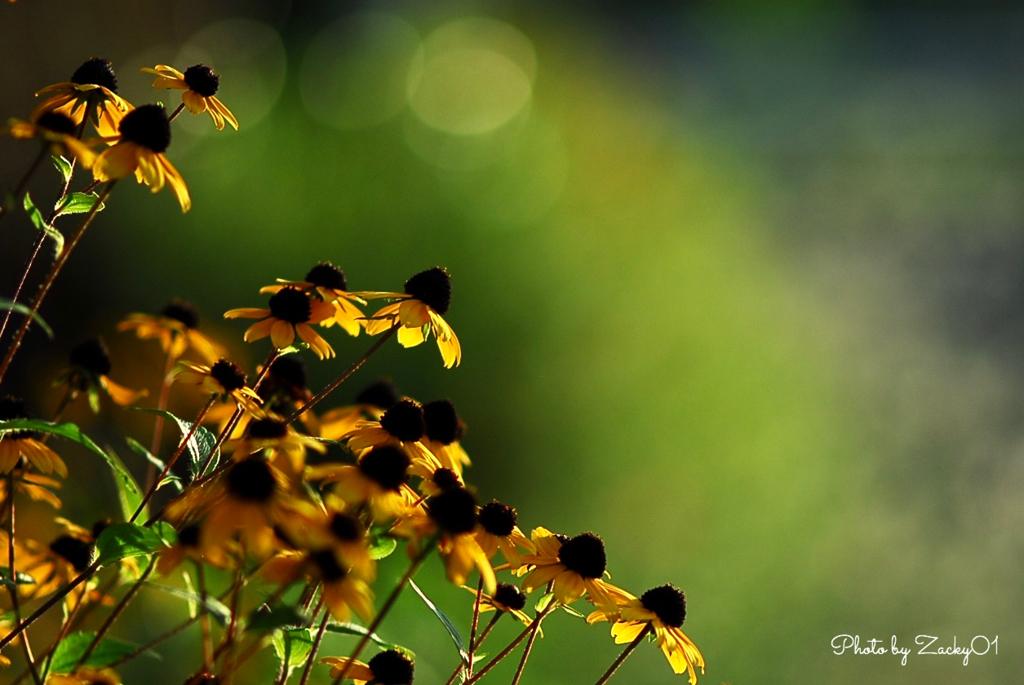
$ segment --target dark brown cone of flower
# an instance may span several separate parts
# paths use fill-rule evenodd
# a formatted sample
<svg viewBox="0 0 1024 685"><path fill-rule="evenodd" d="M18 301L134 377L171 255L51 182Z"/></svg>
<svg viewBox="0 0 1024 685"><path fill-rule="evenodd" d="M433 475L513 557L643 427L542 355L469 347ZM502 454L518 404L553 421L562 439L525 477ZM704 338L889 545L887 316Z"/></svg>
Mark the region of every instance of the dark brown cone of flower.
<svg viewBox="0 0 1024 685"><path fill-rule="evenodd" d="M423 406L424 419L426 424L426 434L432 440L447 445L461 439L464 432L464 426L451 400L444 399L431 402Z"/></svg>
<svg viewBox="0 0 1024 685"><path fill-rule="evenodd" d="M670 584L666 584L646 591L639 599L646 609L655 613L663 624L673 627L681 627L685 621L686 613L685 595L682 591Z"/></svg>
<svg viewBox="0 0 1024 685"><path fill-rule="evenodd" d="M191 524L178 531L178 542L181 546L193 548L197 547L199 543L200 533L201 530L199 524Z"/></svg>
<svg viewBox="0 0 1024 685"><path fill-rule="evenodd" d="M199 315L198 311L190 302L176 298L161 311L162 316L175 320L185 325L186 329L197 329L199 322Z"/></svg>
<svg viewBox="0 0 1024 685"><path fill-rule="evenodd" d="M105 376L110 374L112 367L108 349L101 338L94 338L81 343L72 349L69 356L70 364L80 368L95 376Z"/></svg>
<svg viewBox="0 0 1024 685"><path fill-rule="evenodd" d="M414 442L420 440L426 432L426 427L422 408L416 401L406 399L399 402L385 412L380 419L380 426L396 438L404 442Z"/></svg>
<svg viewBox="0 0 1024 685"><path fill-rule="evenodd" d="M246 375L238 365L225 359L220 359L210 368L210 376L215 380L228 392L239 390L245 387L247 380Z"/></svg>
<svg viewBox="0 0 1024 685"><path fill-rule="evenodd" d="M495 601L514 610L522 610L526 603L527 597L517 586L505 583L498 583L493 598Z"/></svg>
<svg viewBox="0 0 1024 685"><path fill-rule="evenodd" d="M60 113L51 111L43 114L35 121L36 125L40 127L59 134L70 135L74 134L77 127L73 120L69 117Z"/></svg>
<svg viewBox="0 0 1024 685"><path fill-rule="evenodd" d="M347 574L346 570L339 565L333 552L329 550L321 550L310 553L309 558L317 567L323 580L328 582L337 581L343 579Z"/></svg>
<svg viewBox="0 0 1024 685"><path fill-rule="evenodd" d="M369 661L368 665L374 676L374 682L384 685L411 685L413 678L414 664L408 657L396 650L388 650L377 654Z"/></svg>
<svg viewBox="0 0 1024 685"><path fill-rule="evenodd" d="M482 506L479 516L480 523L487 532L498 537L504 537L511 534L517 522L517 511L512 507L494 500Z"/></svg>
<svg viewBox="0 0 1024 685"><path fill-rule="evenodd" d="M341 513L335 513L330 520L329 527L332 536L341 541L346 542L354 542L362 539L365 534L365 530L357 518Z"/></svg>
<svg viewBox="0 0 1024 685"><path fill-rule="evenodd" d="M347 281L343 271L329 262L321 262L309 270L304 280L319 287L336 290L347 291Z"/></svg>
<svg viewBox="0 0 1024 685"><path fill-rule="evenodd" d="M171 140L171 129L169 119L165 109L161 105L150 104L139 107L127 113L120 122L119 129L122 139L144 147L155 153L163 153L169 147Z"/></svg>
<svg viewBox="0 0 1024 685"><path fill-rule="evenodd" d="M408 469L411 464L411 460L404 450L390 445L375 447L359 460L358 467L361 473L381 486L385 490L397 491L401 485L409 481Z"/></svg>
<svg viewBox="0 0 1024 685"><path fill-rule="evenodd" d="M446 491L456 489L462 487L458 477L452 470L443 467L435 470L432 479L433 483L442 491Z"/></svg>
<svg viewBox="0 0 1024 685"><path fill-rule="evenodd" d="M228 471L226 481L229 492L239 499L257 503L264 503L270 500L276 488L276 481L268 464L257 458L249 458L235 463Z"/></svg>
<svg viewBox="0 0 1024 685"><path fill-rule="evenodd" d="M0 421L31 418L28 413L23 399L8 395L0 398ZM38 439L41 434L35 431L20 430L10 432L5 434L5 439L17 440L18 439Z"/></svg>
<svg viewBox="0 0 1024 685"><path fill-rule="evenodd" d="M254 419L248 424L247 437L257 439L283 439L288 433L287 424L283 421L268 417L260 419Z"/></svg>
<svg viewBox="0 0 1024 685"><path fill-rule="evenodd" d="M110 60L94 57L80 65L70 78L70 82L79 85L98 85L106 88L113 93L117 92L117 81Z"/></svg>
<svg viewBox="0 0 1024 685"><path fill-rule="evenodd" d="M603 542L597 535L588 532L574 537L563 543L558 554L559 560L570 570L585 578L597 579L602 576L606 568L606 557Z"/></svg>
<svg viewBox="0 0 1024 685"><path fill-rule="evenodd" d="M449 310L451 299L451 280L447 272L442 267L436 267L419 273L407 280L404 287L406 293L427 305L439 314L444 315Z"/></svg>
<svg viewBox="0 0 1024 685"><path fill-rule="evenodd" d="M201 64L196 64L186 69L183 75L186 84L190 90L195 92L204 97L211 97L215 95L219 88L219 76L208 66Z"/></svg>
<svg viewBox="0 0 1024 685"><path fill-rule="evenodd" d="M311 307L308 297L299 289L292 287L286 287L274 294L269 301L269 308L273 317L294 324L307 322L311 317Z"/></svg>
<svg viewBox="0 0 1024 685"><path fill-rule="evenodd" d="M402 399L397 387L391 381L385 380L379 380L363 389L355 398L356 404L368 405L383 410L387 410L394 406Z"/></svg>
<svg viewBox="0 0 1024 685"><path fill-rule="evenodd" d="M69 562L79 574L91 564L93 546L92 543L67 535L62 535L51 542L49 547L52 552Z"/></svg>
<svg viewBox="0 0 1024 685"><path fill-rule="evenodd" d="M309 393L307 386L308 381L305 363L296 355L287 355L276 359L271 366L268 378L270 383L265 382L261 388L260 395L264 396L262 391L265 387L270 390L280 389L294 399L304 399L308 397Z"/></svg>
<svg viewBox="0 0 1024 685"><path fill-rule="evenodd" d="M474 495L464 488L460 488L444 492L428 500L427 505L428 515L442 531L450 535L457 535L472 532L476 527L477 522L476 501Z"/></svg>

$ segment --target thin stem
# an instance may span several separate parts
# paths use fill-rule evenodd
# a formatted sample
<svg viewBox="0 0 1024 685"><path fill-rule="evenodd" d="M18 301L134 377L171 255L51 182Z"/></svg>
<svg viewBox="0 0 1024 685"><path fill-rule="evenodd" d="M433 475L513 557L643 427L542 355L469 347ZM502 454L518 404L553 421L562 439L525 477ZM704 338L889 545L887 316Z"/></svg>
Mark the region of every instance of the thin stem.
<svg viewBox="0 0 1024 685"><path fill-rule="evenodd" d="M484 628L475 642L471 642L468 661L472 664L472 654L475 649L479 647L490 633L495 624L505 612L498 610ZM461 661L444 685L453 685L459 674L468 667ZM467 678L472 676L467 674Z"/></svg>
<svg viewBox="0 0 1024 685"><path fill-rule="evenodd" d="M238 615L241 590L243 584L243 567L239 561L238 568L232 590L231 603L230 607L231 615L225 638L219 650L224 656L221 672L223 681L227 683L232 682L233 660L238 622Z"/></svg>
<svg viewBox="0 0 1024 685"><path fill-rule="evenodd" d="M40 231L33 245L33 250L24 267L21 278L11 298L12 303L17 303L28 277L46 239L46 234ZM13 306L8 309L0 326L0 338L1 340L14 312Z"/></svg>
<svg viewBox="0 0 1024 685"><path fill-rule="evenodd" d="M206 609L208 598L208 594L204 564L195 560L197 578L200 594L200 605L199 609L202 634L203 660L204 672L211 673L213 666L213 661L212 654L213 650L211 626L209 615Z"/></svg>
<svg viewBox="0 0 1024 685"><path fill-rule="evenodd" d="M98 200L90 209L83 221L52 266L32 304L30 311L19 328L0 367L0 381L4 377L12 362L34 317L38 312L45 297L71 254L98 213L98 209L109 196L117 180L111 180L105 187Z"/></svg>
<svg viewBox="0 0 1024 685"><path fill-rule="evenodd" d="M15 477L13 471L8 474L7 482L9 506L8 565L11 580L13 584L8 587L15 619L17 623L21 621L20 603L18 595L17 574L15 562L15 548L14 544L15 534ZM26 660L34 681L38 685L42 684L33 656L27 633L22 638L21 643Z"/></svg>
<svg viewBox="0 0 1024 685"><path fill-rule="evenodd" d="M518 684L524 670L540 627L540 615L538 615L538 619L534 621L529 630L529 638L516 672L510 685L516 685ZM557 603L553 601L551 605L547 608L549 610Z"/></svg>
<svg viewBox="0 0 1024 685"><path fill-rule="evenodd" d="M483 667L473 676L465 681L463 685L471 685L480 679L495 666L512 652L528 635L535 634L536 629L539 628L541 621L551 610L554 606L554 602L548 608L538 614L527 628L522 631L512 642Z"/></svg>
<svg viewBox="0 0 1024 685"><path fill-rule="evenodd" d="M139 516L155 493L157 488L182 454L208 412L216 400L216 396L212 396L204 406L170 458L165 465L159 475L149 487L144 497L131 517L128 523L133 523Z"/></svg>
<svg viewBox="0 0 1024 685"><path fill-rule="evenodd" d="M166 410L168 402L170 389L173 379L171 372L173 368L175 359L172 353L173 346L169 346L166 357L160 392L156 409L162 411ZM161 414L157 414L154 424L154 432L151 442L150 453L158 456L164 422L164 418ZM154 464L150 463L147 470L146 485L147 489L151 488L154 482L158 483L163 477L153 480L156 475Z"/></svg>
<svg viewBox="0 0 1024 685"><path fill-rule="evenodd" d="M467 677L472 677L472 672L474 645L476 641L476 635L478 628L480 612L481 595L483 587L483 578L479 577L471 625L470 644L467 656L468 663L466 667Z"/></svg>
<svg viewBox="0 0 1024 685"><path fill-rule="evenodd" d="M18 206L18 202L27 189L28 184L31 178L39 168L42 162L50 153L49 145L45 144L26 172L13 193L13 208ZM10 212L5 202L0 205L0 222Z"/></svg>
<svg viewBox="0 0 1024 685"><path fill-rule="evenodd" d="M80 573L64 587L53 595L28 617L16 625L7 635L0 639L0 649L6 646L55 605L78 586L89 579L98 569L100 565L97 560Z"/></svg>
<svg viewBox="0 0 1024 685"><path fill-rule="evenodd" d="M185 102L181 102L178 106L171 114L168 119L169 122L173 122L176 117L182 112L185 106Z"/></svg>
<svg viewBox="0 0 1024 685"><path fill-rule="evenodd" d="M127 606L135 597L155 567L155 560L151 560L146 569L128 591L122 599L107 617L96 633L93 639L78 661L72 672L83 666L115 622L121 615Z"/></svg>
<svg viewBox="0 0 1024 685"><path fill-rule="evenodd" d="M644 628L637 636L623 651L616 659L602 677L594 685L605 685L611 678L623 662L642 641L645 636L651 631L651 624L647 623Z"/></svg>
<svg viewBox="0 0 1024 685"><path fill-rule="evenodd" d="M310 655L307 661L300 679L299 685L306 685L311 674L313 663L314 665L330 616L330 611L324 610L323 618L321 622L314 641Z"/></svg>
<svg viewBox="0 0 1024 685"><path fill-rule="evenodd" d="M397 332L400 324L396 324L386 332L358 359L344 372L336 379L319 393L295 411L291 416L286 419L286 424L290 424L311 408L327 397L353 374L391 337Z"/></svg>
<svg viewBox="0 0 1024 685"><path fill-rule="evenodd" d="M412 562L407 570L391 593L355 648L339 674L333 681L333 685L338 685L348 672L379 627L397 599L399 595L413 575L435 546L437 539L435 538L428 542Z"/></svg>

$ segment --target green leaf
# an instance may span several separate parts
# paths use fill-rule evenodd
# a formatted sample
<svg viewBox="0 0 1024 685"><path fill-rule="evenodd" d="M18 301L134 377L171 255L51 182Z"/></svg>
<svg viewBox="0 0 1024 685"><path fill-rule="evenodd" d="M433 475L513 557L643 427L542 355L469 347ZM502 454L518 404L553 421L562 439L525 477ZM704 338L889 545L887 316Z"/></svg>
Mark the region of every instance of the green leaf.
<svg viewBox="0 0 1024 685"><path fill-rule="evenodd" d="M547 593L539 598L535 606L535 611L538 613L546 611L554 599L554 593Z"/></svg>
<svg viewBox="0 0 1024 685"><path fill-rule="evenodd" d="M580 612L573 608L568 605L563 604L559 607L567 613L578 618L586 618L586 616Z"/></svg>
<svg viewBox="0 0 1024 685"><path fill-rule="evenodd" d="M102 532L96 542L99 565L107 565L122 559L148 555L166 547L165 539L158 530L131 523L122 523L109 525Z"/></svg>
<svg viewBox="0 0 1024 685"><path fill-rule="evenodd" d="M272 637L272 642L277 656L287 667L289 672L297 666L303 664L312 651L313 641L310 629L284 629L275 632Z"/></svg>
<svg viewBox="0 0 1024 685"><path fill-rule="evenodd" d="M200 425L189 439L187 446L190 459L189 463L190 481L195 480L203 466L212 452L214 456L207 471L212 471L218 464L220 456L219 448L214 452L217 439L210 431ZM192 427L192 423L179 418L168 411L148 408L132 408L137 410L161 416L176 422L183 436L187 435Z"/></svg>
<svg viewBox="0 0 1024 685"><path fill-rule="evenodd" d="M100 457L104 460L120 480L120 484L131 497L137 497L136 502L141 502L142 495L134 479L121 463L119 459L113 458L100 448L73 423L54 424L50 422L34 419L16 419L7 421L0 421L0 434L13 430L32 430L56 435L74 441Z"/></svg>
<svg viewBox="0 0 1024 685"><path fill-rule="evenodd" d="M89 212L98 201L100 197L95 193L89 193L73 192L63 198L56 208L57 215L70 214L79 214ZM98 212L104 210L106 206L101 202L99 206L96 210Z"/></svg>
<svg viewBox="0 0 1024 685"><path fill-rule="evenodd" d="M201 602L201 598L197 593L175 587L154 583L146 582L147 586L164 592L170 595L183 600L192 604L203 604L207 612L222 626L227 625L230 620L231 614L230 609L220 601L213 597L207 596L205 603Z"/></svg>
<svg viewBox="0 0 1024 685"><path fill-rule="evenodd" d="M355 635L362 637L369 634L369 638L378 645L389 648L395 646L381 638L375 633L370 634L366 628L357 624L349 622L332 622L327 623L326 631L340 634Z"/></svg>
<svg viewBox="0 0 1024 685"><path fill-rule="evenodd" d="M43 232L55 242L55 254L60 255L63 250L64 242L64 236L55 228L47 224L43 216L33 203L28 192L26 192L23 199L23 206L31 221L35 227Z"/></svg>
<svg viewBox="0 0 1024 685"><path fill-rule="evenodd" d="M66 185L71 177L72 171L72 166L69 160L65 159L63 156L53 155L51 159L54 165L62 177L62 183Z"/></svg>
<svg viewBox="0 0 1024 685"><path fill-rule="evenodd" d="M124 464L112 450L107 450L108 461L115 465L117 477L113 478L117 489L119 501L125 520L129 520L142 502L141 489ZM148 520L149 514L148 504L139 515L142 520Z"/></svg>
<svg viewBox="0 0 1024 685"><path fill-rule="evenodd" d="M374 560L379 560L387 557L394 552L398 545L397 541L394 538L382 536L374 536L370 538L369 549L370 558Z"/></svg>
<svg viewBox="0 0 1024 685"><path fill-rule="evenodd" d="M50 666L50 674L68 674L75 667L95 637L95 632L76 632L65 637L58 645L54 651ZM86 661L84 665L94 668L104 668L135 652L139 645L107 636L98 645ZM159 655L152 650L146 650L144 654L160 659Z"/></svg>
<svg viewBox="0 0 1024 685"><path fill-rule="evenodd" d="M455 626L447 616L437 608L414 582L411 579L407 582L426 605L442 623L457 648L460 658L465 665L469 665L469 657L464 642Z"/></svg>
<svg viewBox="0 0 1024 685"><path fill-rule="evenodd" d="M0 568L0 585L15 587L20 584L35 584L36 582L32 576L21 572L17 572L16 580L11 580L10 568L5 566Z"/></svg>
<svg viewBox="0 0 1024 685"><path fill-rule="evenodd" d="M307 618L294 606L279 604L271 608L263 604L251 613L245 624L245 631L252 631L260 633L265 633L275 629L287 626L302 626Z"/></svg>
<svg viewBox="0 0 1024 685"><path fill-rule="evenodd" d="M37 313L33 313L30 308L20 303L16 303L8 299L0 298L0 310L12 310L17 313L31 316L34 322L39 325L50 339L54 339L54 333L52 329Z"/></svg>

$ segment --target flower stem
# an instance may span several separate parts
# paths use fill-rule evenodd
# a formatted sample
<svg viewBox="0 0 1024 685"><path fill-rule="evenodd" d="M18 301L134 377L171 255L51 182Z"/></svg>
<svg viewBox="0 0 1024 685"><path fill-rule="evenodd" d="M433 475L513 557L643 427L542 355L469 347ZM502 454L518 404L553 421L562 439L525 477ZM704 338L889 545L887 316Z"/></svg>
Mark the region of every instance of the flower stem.
<svg viewBox="0 0 1024 685"><path fill-rule="evenodd" d="M436 537L427 543L414 559L405 573L395 587L355 648L339 674L334 680L332 685L338 685L347 674L359 656L383 621L385 617L393 606L399 595L422 563L433 549L437 541Z"/></svg>
<svg viewBox="0 0 1024 685"><path fill-rule="evenodd" d="M483 578L481 577L478 581L477 591L474 606L473 616L471 624L470 645L468 650L467 659L468 663L466 669L467 678L472 676L473 657L474 647L476 640L476 634L478 629L480 612L481 595L483 587Z"/></svg>
<svg viewBox="0 0 1024 685"><path fill-rule="evenodd" d="M155 567L155 560L151 560L148 566L118 604L111 612L97 631L95 636L72 670L72 673L82 667L93 653L103 638L123 612L127 606L135 597Z"/></svg>
<svg viewBox="0 0 1024 685"><path fill-rule="evenodd" d="M9 505L8 570L13 584L8 586L14 616L16 623L21 621L20 603L19 603L14 541L15 537L15 477L13 471L8 474L7 481ZM21 643L29 670L36 685L42 684L33 656L27 633L22 638Z"/></svg>
<svg viewBox="0 0 1024 685"><path fill-rule="evenodd" d="M323 618L318 629L313 645L302 674L299 685L306 685L311 674L312 667L316 661L316 657L318 653L330 616L330 612L325 609L323 614Z"/></svg>
<svg viewBox="0 0 1024 685"><path fill-rule="evenodd" d="M168 122L173 122L176 117L182 112L185 106L185 102L181 102L168 118Z"/></svg>
<svg viewBox="0 0 1024 685"><path fill-rule="evenodd" d="M475 649L479 647L490 633L495 624L505 612L498 610L484 628L475 642L471 641L468 659L471 665L473 659L472 655ZM444 685L452 685L463 670L467 668L465 664L460 663ZM467 677L471 677L471 673Z"/></svg>
<svg viewBox="0 0 1024 685"><path fill-rule="evenodd" d="M96 216L99 208L107 198L116 184L116 180L111 180L105 187L96 203L92 206L73 236L60 255L56 259L36 296L30 309L30 314L26 316L0 365L0 381L4 377L34 317L38 312L44 299L69 257Z"/></svg>
<svg viewBox="0 0 1024 685"><path fill-rule="evenodd" d="M173 379L171 372L175 361L172 351L173 347L169 346L166 357L160 392L156 408L160 411L166 410L168 402L170 389ZM164 423L164 417L158 413L155 419L153 436L151 442L150 453L158 456ZM147 470L146 485L147 489L151 488L155 482L159 483L163 475L156 479L155 465L150 463Z"/></svg>
<svg viewBox="0 0 1024 685"><path fill-rule="evenodd" d="M400 325L396 324L386 332L358 359L354 362L336 379L319 393L295 411L291 416L286 419L286 424L290 424L311 408L327 397L353 374L391 337L397 332Z"/></svg>
<svg viewBox="0 0 1024 685"><path fill-rule="evenodd" d="M517 685L521 677L532 650L533 645L540 627L540 615L538 615L538 620L534 621L529 630L529 637L524 652L512 681L510 685ZM553 602L548 608L549 611L557 602Z"/></svg>
<svg viewBox="0 0 1024 685"><path fill-rule="evenodd" d="M93 562L60 590L54 594L28 617L20 622L6 635L0 639L0 650L7 645L22 633L31 625L78 586L89 579L100 567L99 562Z"/></svg>
<svg viewBox="0 0 1024 685"><path fill-rule="evenodd" d="M531 624L525 629L507 646L484 666L473 676L465 681L463 685L471 685L480 679L496 665L505 658L529 635L535 635L543 618L557 605L554 601L549 606L542 611L538 613Z"/></svg>
<svg viewBox="0 0 1024 685"><path fill-rule="evenodd" d="M595 685L605 685L611 678L623 662L642 641L645 636L651 631L651 624L647 623L642 631L637 636L623 651L616 659L605 673L597 682Z"/></svg>

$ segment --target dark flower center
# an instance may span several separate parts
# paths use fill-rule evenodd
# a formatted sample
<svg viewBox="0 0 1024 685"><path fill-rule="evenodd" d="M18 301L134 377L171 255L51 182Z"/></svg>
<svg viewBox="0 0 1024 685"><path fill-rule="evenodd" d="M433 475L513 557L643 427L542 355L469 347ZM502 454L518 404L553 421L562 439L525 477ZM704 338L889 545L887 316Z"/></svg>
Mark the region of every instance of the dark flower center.
<svg viewBox="0 0 1024 685"><path fill-rule="evenodd" d="M86 371L97 376L105 376L110 373L112 367L108 349L101 339L95 338L86 341L73 348L70 353L70 362L72 366L80 367Z"/></svg>
<svg viewBox="0 0 1024 685"><path fill-rule="evenodd" d="M428 501L427 507L429 516L443 532L454 535L472 532L475 528L477 522L476 501L474 495L462 487L444 492Z"/></svg>
<svg viewBox="0 0 1024 685"><path fill-rule="evenodd" d="M572 571L585 578L596 579L602 576L606 568L606 557L603 542L597 535L588 532L574 537L563 543L558 554L559 561Z"/></svg>
<svg viewBox="0 0 1024 685"><path fill-rule="evenodd" d="M668 626L679 628L683 625L686 614L686 606L684 593L669 583L646 591L640 598L641 602L646 609L655 613L662 623Z"/></svg>
<svg viewBox="0 0 1024 685"><path fill-rule="evenodd" d="M512 507L494 500L483 506L479 514L480 523L487 532L498 537L504 537L511 534L517 522L517 511Z"/></svg>
<svg viewBox="0 0 1024 685"><path fill-rule="evenodd" d="M402 399L397 387L392 382L385 380L380 380L362 389L355 399L355 403L360 404L367 405L384 410L390 409Z"/></svg>
<svg viewBox="0 0 1024 685"><path fill-rule="evenodd" d="M269 308L273 317L294 324L307 322L311 316L311 307L308 297L299 289L292 287L286 287L271 297L269 301Z"/></svg>
<svg viewBox="0 0 1024 685"><path fill-rule="evenodd" d="M435 470L432 479L435 485L442 491L446 491L462 487L462 485L457 474L453 471L447 468L442 467Z"/></svg>
<svg viewBox="0 0 1024 685"><path fill-rule="evenodd" d="M368 665L374 676L374 682L383 685L412 685L414 664L408 657L396 650L388 650L377 654L369 661Z"/></svg>
<svg viewBox="0 0 1024 685"><path fill-rule="evenodd" d="M217 93L219 86L219 76L208 66L201 64L197 64L186 69L184 73L184 80L189 89L204 97L209 97L213 96Z"/></svg>
<svg viewBox="0 0 1024 685"><path fill-rule="evenodd" d="M444 315L450 307L451 295L451 283L450 278L446 271L438 266L419 273L407 280L404 287L406 293L427 305L439 314Z"/></svg>
<svg viewBox="0 0 1024 685"><path fill-rule="evenodd" d="M76 126L73 120L64 114L50 111L40 116L36 121L36 125L56 133L68 135L72 135L76 131Z"/></svg>
<svg viewBox="0 0 1024 685"><path fill-rule="evenodd" d="M199 316L198 312L190 302L184 300L176 299L162 310L161 315L165 317L170 318L184 324L187 329L197 329L199 321Z"/></svg>
<svg viewBox="0 0 1024 685"><path fill-rule="evenodd" d="M91 532L93 540L96 540L106 528L113 524L113 520L108 518L109 519L102 519L95 522L92 527Z"/></svg>
<svg viewBox="0 0 1024 685"><path fill-rule="evenodd" d="M276 419L270 418L263 418L250 421L248 429L248 435L250 438L263 439L281 439L287 436L288 432L287 424Z"/></svg>
<svg viewBox="0 0 1024 685"><path fill-rule="evenodd" d="M426 434L432 440L445 445L449 445L462 437L463 431L463 425L457 413L453 403L448 399L431 402L423 406L423 410L426 427Z"/></svg>
<svg viewBox="0 0 1024 685"><path fill-rule="evenodd" d="M113 93L117 93L117 81L110 60L94 57L82 64L71 76L70 82L80 85L98 85L106 88Z"/></svg>
<svg viewBox="0 0 1024 685"><path fill-rule="evenodd" d="M527 600L526 596L517 586L505 583L498 583L493 598L495 601L514 610L521 610L525 605Z"/></svg>
<svg viewBox="0 0 1024 685"><path fill-rule="evenodd" d="M346 570L339 565L335 556L330 550L322 550L310 553L310 558L319 569L322 579L329 582L342 580L347 574Z"/></svg>
<svg viewBox="0 0 1024 685"><path fill-rule="evenodd" d="M200 526L197 524L191 524L178 531L178 541L180 545L186 547L193 548L198 547L200 535Z"/></svg>
<svg viewBox="0 0 1024 685"><path fill-rule="evenodd" d="M281 541L282 544L292 549L298 549L297 545L288 532L279 524L272 527L272 530L276 538Z"/></svg>
<svg viewBox="0 0 1024 685"><path fill-rule="evenodd" d="M358 467L363 474L387 490L398 491L400 486L408 481L409 477L406 471L412 463L403 449L387 445L374 448L359 460Z"/></svg>
<svg viewBox="0 0 1024 685"><path fill-rule="evenodd" d="M225 359L220 359L211 367L209 375L215 380L224 388L226 392L230 392L244 388L247 381L246 375L238 365Z"/></svg>
<svg viewBox="0 0 1024 685"><path fill-rule="evenodd" d="M275 491L276 483L270 468L267 463L257 458L250 458L238 462L230 469L227 475L227 485L229 492L239 499L250 502L259 503L265 503L270 500Z"/></svg>
<svg viewBox="0 0 1024 685"><path fill-rule="evenodd" d="M331 289L345 291L347 290L347 282L343 271L329 262L320 262L309 271L304 280L316 286Z"/></svg>
<svg viewBox="0 0 1024 685"><path fill-rule="evenodd" d="M307 376L305 364L296 354L276 358L270 369L270 376L278 384L290 389L299 390L306 388L307 382Z"/></svg>
<svg viewBox="0 0 1024 685"><path fill-rule="evenodd" d="M67 535L62 535L51 542L49 548L55 554L61 557L71 564L78 573L82 572L90 565L93 545L89 542Z"/></svg>
<svg viewBox="0 0 1024 685"><path fill-rule="evenodd" d="M422 438L426 431L424 416L422 406L413 400L406 399L400 401L384 413L380 419L380 424L386 431L399 440L406 442L415 442Z"/></svg>
<svg viewBox="0 0 1024 685"><path fill-rule="evenodd" d="M353 542L361 540L364 535L364 530L362 526L356 518L342 513L336 513L332 518L329 525L330 532L336 539L346 542Z"/></svg>
<svg viewBox="0 0 1024 685"><path fill-rule="evenodd" d="M13 396L5 396L0 399L0 421L30 418L23 400ZM37 439L41 437L40 433L33 431L22 430L18 431L12 431L4 434L4 439L8 440L31 439Z"/></svg>
<svg viewBox="0 0 1024 685"><path fill-rule="evenodd" d="M171 141L171 127L166 111L161 105L149 104L140 106L126 114L119 125L119 130L123 139L144 147L155 153L162 153L168 148Z"/></svg>

